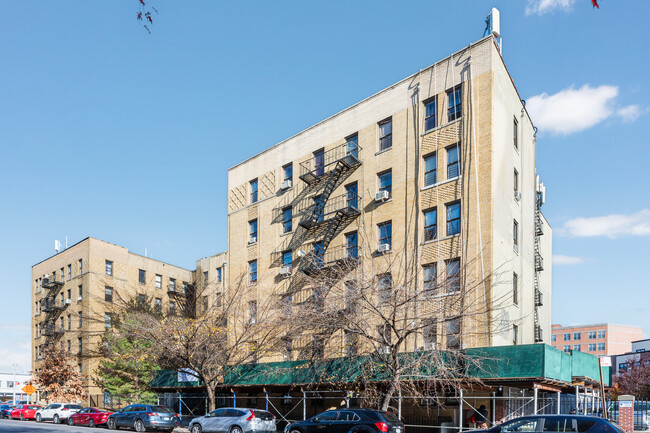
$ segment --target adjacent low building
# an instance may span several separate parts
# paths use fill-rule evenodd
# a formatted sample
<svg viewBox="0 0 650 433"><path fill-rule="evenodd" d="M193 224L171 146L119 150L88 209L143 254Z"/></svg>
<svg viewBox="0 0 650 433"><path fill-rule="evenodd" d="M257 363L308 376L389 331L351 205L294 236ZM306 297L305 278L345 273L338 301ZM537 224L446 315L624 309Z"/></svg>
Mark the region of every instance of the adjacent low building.
<svg viewBox="0 0 650 433"><path fill-rule="evenodd" d="M23 373L0 373L0 401L9 401L14 399L17 401L29 400L29 396L21 389L31 382L31 375Z"/></svg>

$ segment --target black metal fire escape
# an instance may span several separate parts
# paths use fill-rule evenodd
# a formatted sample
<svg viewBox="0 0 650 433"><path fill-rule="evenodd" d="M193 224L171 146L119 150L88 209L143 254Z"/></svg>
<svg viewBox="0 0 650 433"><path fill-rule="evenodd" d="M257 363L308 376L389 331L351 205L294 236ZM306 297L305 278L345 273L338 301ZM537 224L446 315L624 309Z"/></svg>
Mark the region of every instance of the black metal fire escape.
<svg viewBox="0 0 650 433"><path fill-rule="evenodd" d="M543 296L540 285L540 272L544 270L543 259L540 249L540 236L544 235L543 227L543 223L541 215L541 208L544 199L542 190L538 187L536 192L535 207L535 211L534 215L535 221L534 225L535 229L534 260L534 332L535 342L538 343L543 342L543 331L540 324L539 309L543 304Z"/></svg>
<svg viewBox="0 0 650 433"><path fill-rule="evenodd" d="M41 335L53 340L58 338L64 333L64 329L63 325L57 326L56 321L62 311L68 307L70 300L64 299L57 303L56 298L60 290L63 286L64 282L56 279L54 276L45 276L42 281L42 288L46 290L45 297L40 300L40 311L46 313L45 319L41 324Z"/></svg>

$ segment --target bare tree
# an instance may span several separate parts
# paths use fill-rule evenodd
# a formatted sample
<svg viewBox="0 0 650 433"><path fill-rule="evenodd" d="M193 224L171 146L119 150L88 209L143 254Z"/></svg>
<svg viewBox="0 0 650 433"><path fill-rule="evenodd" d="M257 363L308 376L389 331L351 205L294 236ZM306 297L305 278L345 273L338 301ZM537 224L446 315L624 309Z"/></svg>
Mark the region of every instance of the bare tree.
<svg viewBox="0 0 650 433"><path fill-rule="evenodd" d="M619 375L616 379L615 388L617 394L621 395L626 394L633 395L639 399L646 399L650 398L650 364L645 362L641 363L630 363L626 371Z"/></svg>

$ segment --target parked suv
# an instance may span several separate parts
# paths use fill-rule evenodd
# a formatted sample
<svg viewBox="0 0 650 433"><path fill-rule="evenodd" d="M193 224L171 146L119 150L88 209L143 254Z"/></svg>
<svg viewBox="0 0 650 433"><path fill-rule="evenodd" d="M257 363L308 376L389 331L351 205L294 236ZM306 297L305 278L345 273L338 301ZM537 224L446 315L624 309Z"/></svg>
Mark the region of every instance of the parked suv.
<svg viewBox="0 0 650 433"><path fill-rule="evenodd" d="M109 415L107 421L108 429L115 430L122 427L133 428L138 432L144 432L149 429L164 430L170 432L180 424L179 417L175 412L165 406L141 404L133 404L125 407L116 412Z"/></svg>
<svg viewBox="0 0 650 433"><path fill-rule="evenodd" d="M0 419L6 418L10 418L10 413L14 406L9 404L4 404L0 405Z"/></svg>
<svg viewBox="0 0 650 433"><path fill-rule="evenodd" d="M35 417L36 421L39 422L51 420L56 424L63 422L71 415L78 412L82 409L82 406L77 404L63 403L53 403L41 409L36 412Z"/></svg>
<svg viewBox="0 0 650 433"><path fill-rule="evenodd" d="M190 423L189 428L191 433L227 432L230 433L276 433L276 427L275 416L266 410L239 408L221 408L215 410L204 416L195 418Z"/></svg>
<svg viewBox="0 0 650 433"><path fill-rule="evenodd" d="M404 424L393 414L389 412L366 409L342 409L324 412L304 421L300 421L289 424L285 428L285 433L314 433L318 432L339 433L375 432L388 433L404 433Z"/></svg>

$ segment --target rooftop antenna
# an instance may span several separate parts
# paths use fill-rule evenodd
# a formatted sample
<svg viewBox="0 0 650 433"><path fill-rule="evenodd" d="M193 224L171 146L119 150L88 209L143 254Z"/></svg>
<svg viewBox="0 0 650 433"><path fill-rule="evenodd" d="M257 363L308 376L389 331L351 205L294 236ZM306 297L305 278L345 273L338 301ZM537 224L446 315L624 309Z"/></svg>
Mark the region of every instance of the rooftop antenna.
<svg viewBox="0 0 650 433"><path fill-rule="evenodd" d="M54 247L57 252L57 253L61 251L62 247L61 242L59 240L55 240Z"/></svg>
<svg viewBox="0 0 650 433"><path fill-rule="evenodd" d="M502 54L502 40L500 32L500 11L496 8L493 7L488 15L485 20L486 26L483 37L487 34L491 34L498 42L499 50Z"/></svg>

